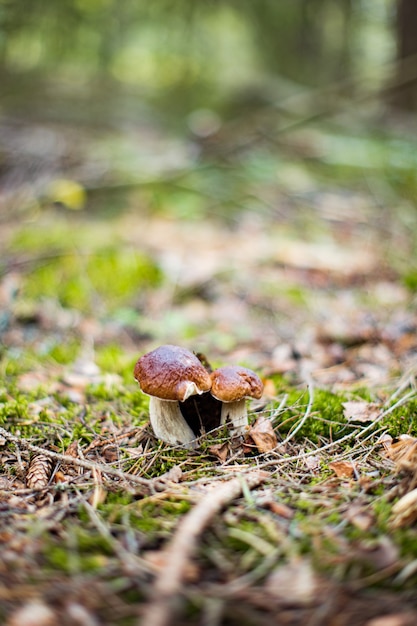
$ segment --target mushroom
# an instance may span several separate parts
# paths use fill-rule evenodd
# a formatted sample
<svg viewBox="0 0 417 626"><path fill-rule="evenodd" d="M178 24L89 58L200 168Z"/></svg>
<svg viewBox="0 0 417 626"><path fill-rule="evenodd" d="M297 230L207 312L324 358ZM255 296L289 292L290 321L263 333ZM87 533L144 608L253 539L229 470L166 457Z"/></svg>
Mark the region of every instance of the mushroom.
<svg viewBox="0 0 417 626"><path fill-rule="evenodd" d="M163 345L139 358L135 366L134 375L144 393L150 395L150 403L149 408L151 425L156 436L171 445L182 444L188 444L195 439L196 435L182 414L179 403L184 402L194 395L200 395L210 390L212 382L209 373L197 357L186 349L172 345Z"/></svg>
<svg viewBox="0 0 417 626"><path fill-rule="evenodd" d="M248 420L246 404L246 399L251 398L259 399L262 395L263 391L263 384L259 377L251 370L247 368L238 366L226 366L218 369L211 373L212 384L210 393L213 397L222 402L221 417L221 424L231 423L231 433L235 435L239 435L243 434L246 426L248 426Z"/></svg>

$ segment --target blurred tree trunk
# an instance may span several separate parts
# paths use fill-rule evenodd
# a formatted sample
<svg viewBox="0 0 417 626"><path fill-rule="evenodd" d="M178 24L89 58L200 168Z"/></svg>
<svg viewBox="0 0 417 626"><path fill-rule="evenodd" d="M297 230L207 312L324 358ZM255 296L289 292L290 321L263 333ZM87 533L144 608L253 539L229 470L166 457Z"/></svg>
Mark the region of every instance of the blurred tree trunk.
<svg viewBox="0 0 417 626"><path fill-rule="evenodd" d="M397 0L397 17L396 24L398 53L397 51L398 66L396 78L397 87L393 96L393 104L398 107L405 110L413 111L417 110L417 0Z"/></svg>

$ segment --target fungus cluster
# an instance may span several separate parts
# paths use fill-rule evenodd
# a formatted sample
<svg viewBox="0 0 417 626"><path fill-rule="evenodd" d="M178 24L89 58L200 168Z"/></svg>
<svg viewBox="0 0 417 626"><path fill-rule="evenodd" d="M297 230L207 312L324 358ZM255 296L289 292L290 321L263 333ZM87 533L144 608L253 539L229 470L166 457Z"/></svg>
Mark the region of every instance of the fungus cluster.
<svg viewBox="0 0 417 626"><path fill-rule="evenodd" d="M246 399L251 398L259 399L263 391L263 385L260 379L252 370L238 366L229 366L221 367L211 372L203 364L196 355L183 348L172 345L164 345L140 357L135 366L134 375L142 391L150 396L149 412L151 425L156 436L171 445L182 444L189 444L200 435L221 425L228 424L232 435L241 435L248 424L246 405Z"/></svg>

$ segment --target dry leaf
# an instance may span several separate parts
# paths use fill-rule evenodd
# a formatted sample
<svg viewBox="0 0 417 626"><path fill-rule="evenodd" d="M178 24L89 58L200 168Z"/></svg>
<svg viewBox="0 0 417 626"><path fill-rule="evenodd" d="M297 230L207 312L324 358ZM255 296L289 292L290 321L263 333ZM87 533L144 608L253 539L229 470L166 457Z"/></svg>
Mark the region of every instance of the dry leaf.
<svg viewBox="0 0 417 626"><path fill-rule="evenodd" d="M164 479L175 483L179 483L181 481L183 473L181 467L177 465L176 465L163 475Z"/></svg>
<svg viewBox="0 0 417 626"><path fill-rule="evenodd" d="M230 449L230 447L229 442L224 442L226 443L210 445L208 449L209 453L218 458L222 463L225 462L228 457Z"/></svg>
<svg viewBox="0 0 417 626"><path fill-rule="evenodd" d="M276 386L273 380L269 378L268 378L264 381L264 385L263 396L266 398L275 398L277 394L277 391Z"/></svg>
<svg viewBox="0 0 417 626"><path fill-rule="evenodd" d="M261 415L257 419L253 425L249 430L245 439L245 444L250 444L252 440L260 453L268 452L276 448L278 444L277 438L270 420Z"/></svg>
<svg viewBox="0 0 417 626"><path fill-rule="evenodd" d="M143 553L143 557L145 561L151 565L155 572L159 572L165 568L167 564L169 557L165 550L149 550ZM200 575L200 571L196 563L197 562L189 561L186 565L184 576L186 582L194 582L198 581Z"/></svg>
<svg viewBox="0 0 417 626"><path fill-rule="evenodd" d="M398 563L399 553L399 549L389 537L385 535L380 535L377 540L363 541L359 542L355 550L355 557L361 561L370 565L374 570L378 571L393 566Z"/></svg>
<svg viewBox="0 0 417 626"><path fill-rule="evenodd" d="M16 610L9 618L6 623L6 626L56 626L57 622L54 612L45 604L40 601L34 601L30 601L22 607Z"/></svg>
<svg viewBox="0 0 417 626"><path fill-rule="evenodd" d="M321 457L318 455L312 455L304 458L304 462L306 466L310 471L315 472L319 470L320 469Z"/></svg>
<svg viewBox="0 0 417 626"><path fill-rule="evenodd" d="M306 559L300 559L290 563L279 567L270 574L265 583L265 588L269 593L283 602L293 605L308 606L316 601L319 584L310 562Z"/></svg>
<svg viewBox="0 0 417 626"><path fill-rule="evenodd" d="M116 445L111 444L103 448L102 454L107 464L108 463L115 463L119 458L119 451Z"/></svg>
<svg viewBox="0 0 417 626"><path fill-rule="evenodd" d="M39 387L47 385L48 381L48 378L44 372L38 372L30 371L23 374L19 376L18 381L18 387L21 391L26 392L30 392L36 389L39 389Z"/></svg>
<svg viewBox="0 0 417 626"><path fill-rule="evenodd" d="M410 525L417 520L417 489L413 489L398 500L392 508L391 525L393 528L397 528Z"/></svg>
<svg viewBox="0 0 417 626"><path fill-rule="evenodd" d="M79 442L78 440L74 440L68 447L65 451L65 456L70 456L74 458L79 458Z"/></svg>
<svg viewBox="0 0 417 626"><path fill-rule="evenodd" d="M364 401L349 401L342 404L344 408L344 416L347 421L352 421L364 423L375 421L379 417L381 410L379 406L375 403L371 403Z"/></svg>
<svg viewBox="0 0 417 626"><path fill-rule="evenodd" d="M342 478L352 478L354 474L354 466L351 462L341 461L335 461L328 464L328 467L334 471L337 477Z"/></svg>
<svg viewBox="0 0 417 626"><path fill-rule="evenodd" d="M98 620L87 608L76 602L70 601L65 607L65 612L66 618L69 618L69 623L75 626L101 626Z"/></svg>
<svg viewBox="0 0 417 626"><path fill-rule="evenodd" d="M67 479L64 473L60 471L57 471L54 476L54 482L57 483L63 483L67 481Z"/></svg>
<svg viewBox="0 0 417 626"><path fill-rule="evenodd" d="M259 506L269 510L273 513L277 515L286 519L291 519L294 515L294 510L285 504L276 500L274 492L270 489L267 489L257 495L256 504Z"/></svg>
<svg viewBox="0 0 417 626"><path fill-rule="evenodd" d="M268 507L271 512L285 519L292 519L294 516L294 510L289 507L283 503L272 500L268 503Z"/></svg>
<svg viewBox="0 0 417 626"><path fill-rule="evenodd" d="M346 514L347 520L357 528L362 531L366 531L370 529L375 524L375 519L373 515L368 511L364 508L358 505L352 504L348 509Z"/></svg>

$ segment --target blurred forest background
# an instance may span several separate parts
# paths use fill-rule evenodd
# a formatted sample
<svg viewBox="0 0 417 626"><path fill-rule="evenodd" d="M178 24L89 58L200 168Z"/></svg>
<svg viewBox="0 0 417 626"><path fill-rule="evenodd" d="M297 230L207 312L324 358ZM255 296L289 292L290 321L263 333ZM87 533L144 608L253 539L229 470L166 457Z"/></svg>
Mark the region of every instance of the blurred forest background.
<svg viewBox="0 0 417 626"><path fill-rule="evenodd" d="M329 307L322 302L310 305L304 289L332 286L319 272L339 273L337 287L363 283L366 275L380 281L397 280L413 293L417 285L416 231L417 165L417 6L410 0L281 0L214 0L210 2L115 0L1 0L0 5L0 218L4 224L2 244L2 274L24 273L22 316L33 316L33 304L56 298L60 306L91 312L99 309L140 334L174 342L200 340L205 327L219 328L219 319L228 319L222 338L210 336L206 343L230 347L230 335L271 336L270 346L294 333L294 307L322 319ZM253 312L255 328L243 333L242 303ZM308 271L307 278L287 274L293 269ZM162 284L157 296L144 293ZM261 331L260 318L266 318L267 328Z"/></svg>
<svg viewBox="0 0 417 626"><path fill-rule="evenodd" d="M113 211L126 203L123 189L142 185L151 179L209 163L219 166L200 172L171 198L171 210L176 203L181 217L199 217L207 211L229 213L238 208L266 210L265 201L255 198L245 186L248 176L268 180L273 172L286 192L306 194L318 177L332 185L341 176L347 186L369 185L371 179L383 196L399 193L405 201L414 203L416 162L414 112L417 106L417 9L412 0L309 0L259 0L195 2L160 0L150 3L139 0L61 0L1 0L0 5L0 82L1 86L0 175L2 205L12 210L33 208L44 196L78 205L84 202L83 190L89 192L88 205L112 205ZM160 208L165 201L155 193L142 199L142 204ZM61 183L61 178L80 184L82 190Z"/></svg>

